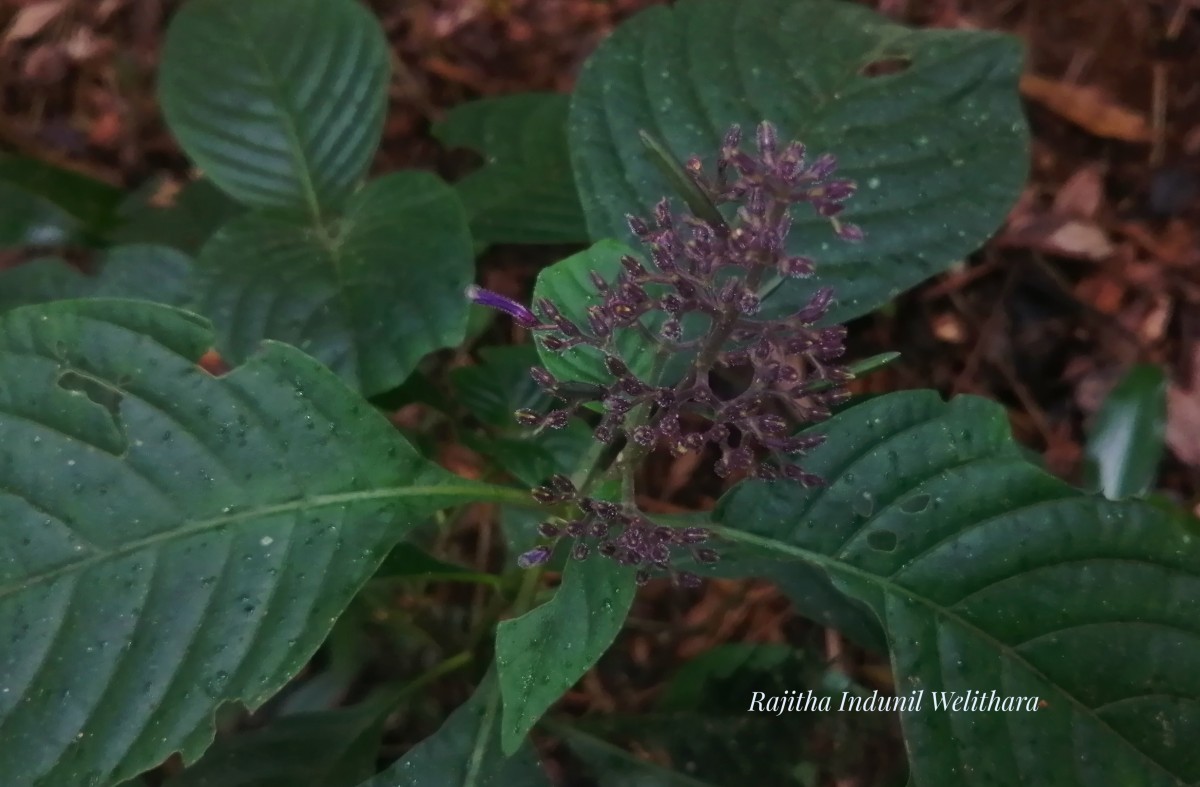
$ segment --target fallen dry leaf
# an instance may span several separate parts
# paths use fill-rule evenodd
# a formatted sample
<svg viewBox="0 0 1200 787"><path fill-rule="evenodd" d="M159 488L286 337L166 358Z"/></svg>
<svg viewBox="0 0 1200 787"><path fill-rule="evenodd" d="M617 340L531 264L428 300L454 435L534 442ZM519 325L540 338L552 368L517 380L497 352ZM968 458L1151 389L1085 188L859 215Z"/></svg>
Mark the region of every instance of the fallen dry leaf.
<svg viewBox="0 0 1200 787"><path fill-rule="evenodd" d="M1099 137L1137 143L1149 142L1152 137L1151 129L1144 115L1120 104L1101 90L1093 86L1071 84L1026 73L1020 79L1020 89L1023 96L1042 105L1061 117Z"/></svg>
<svg viewBox="0 0 1200 787"><path fill-rule="evenodd" d="M1094 219L1098 214L1105 197L1102 165L1093 163L1081 167L1061 186L1053 201L1052 209L1054 213L1081 219Z"/></svg>
<svg viewBox="0 0 1200 787"><path fill-rule="evenodd" d="M1113 254L1114 247L1107 233L1099 225L1092 221L1053 215L1022 216L1019 221L1014 221L998 239L999 244L1008 247L1029 248L1055 255L1095 261L1105 260Z"/></svg>
<svg viewBox="0 0 1200 787"><path fill-rule="evenodd" d="M1067 256L1082 258L1097 261L1108 258L1113 253L1113 246L1104 230L1094 223L1080 220L1068 220L1046 237L1045 244L1048 250Z"/></svg>
<svg viewBox="0 0 1200 787"><path fill-rule="evenodd" d="M11 43L35 37L53 21L66 7L68 0L44 0L36 3L22 7L15 15L4 36L4 43Z"/></svg>

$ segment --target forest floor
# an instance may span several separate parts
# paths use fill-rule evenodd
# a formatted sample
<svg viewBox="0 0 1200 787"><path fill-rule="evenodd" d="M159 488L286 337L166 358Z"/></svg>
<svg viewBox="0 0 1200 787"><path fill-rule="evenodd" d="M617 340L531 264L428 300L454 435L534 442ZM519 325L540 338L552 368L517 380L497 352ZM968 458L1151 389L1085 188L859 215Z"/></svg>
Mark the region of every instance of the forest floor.
<svg viewBox="0 0 1200 787"><path fill-rule="evenodd" d="M942 275L899 297L892 307L851 324L852 357L899 349L902 359L863 381L861 391L933 388L946 395L980 394L1006 405L1016 436L1058 476L1079 482L1088 427L1108 391L1134 363L1160 364L1168 371L1167 447L1158 485L1181 504L1200 513L1200 7L1196 0L877 0L865 3L900 21L923 27L1003 29L1023 39L1028 53L1021 89L1033 134L1030 178L1006 223L980 251ZM126 188L164 173L180 183L190 177L186 162L165 129L154 93L155 69L170 2L159 0L0 0L0 146L56 163ZM428 130L448 109L471 98L534 90L567 91L582 61L614 26L652 0L377 0L372 3L390 37L396 69L378 171L425 166L449 175L461 170L462 158L440 148ZM847 647L836 635L796 620L778 591L756 582L714 582L692 594L656 586L641 596L616 650L565 699L571 711L643 709L676 665L719 642L798 642L818 650L867 685L889 686L887 662ZM721 486L685 461L658 457L647 482L645 506L666 512L711 507ZM538 269L561 256L563 249L507 247L491 250L481 262L481 278L515 277L526 291ZM444 461L471 461L460 447L445 446ZM396 752L414 741L398 733Z"/></svg>

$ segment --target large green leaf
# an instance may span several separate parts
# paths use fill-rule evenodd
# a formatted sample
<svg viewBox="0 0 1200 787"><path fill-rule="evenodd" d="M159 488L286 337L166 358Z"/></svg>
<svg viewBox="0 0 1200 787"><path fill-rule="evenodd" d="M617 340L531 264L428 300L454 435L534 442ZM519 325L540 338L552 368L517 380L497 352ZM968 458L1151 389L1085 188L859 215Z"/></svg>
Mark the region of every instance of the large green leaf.
<svg viewBox="0 0 1200 787"><path fill-rule="evenodd" d="M196 764L166 783L166 787L353 787L373 773L383 723L393 703L375 700L350 708L294 715L275 720L265 728L238 734L218 741Z"/></svg>
<svg viewBox="0 0 1200 787"><path fill-rule="evenodd" d="M95 300L22 307L0 315L0 624L6 643L0 654L0 769L6 787L113 784L153 766L175 751L194 761L213 738L212 713L225 701L259 706L306 663L345 606L405 532L437 508L483 498L520 503L526 494L461 480L420 458L384 419L314 360L285 345L269 344L245 365L217 379L194 363L213 341L209 327L193 314L142 302Z"/></svg>
<svg viewBox="0 0 1200 787"><path fill-rule="evenodd" d="M454 192L434 175L415 171L395 174L376 180L350 199L344 218L314 228L266 213L250 214L227 224L205 245L197 261L196 296L200 311L216 323L220 351L236 361L251 355L265 338L291 343L310 353L369 396L401 384L427 352L461 342L466 329L468 302L462 293L473 277L472 248L463 210Z"/></svg>
<svg viewBox="0 0 1200 787"><path fill-rule="evenodd" d="M376 20L356 0L191 0L176 14L166 35L160 77L160 98L167 123L184 150L221 188L248 205L301 211L315 217L343 203L363 177L381 137L389 69L386 41Z"/></svg>
<svg viewBox="0 0 1200 787"><path fill-rule="evenodd" d="M678 158L701 155L711 171L723 134L735 121L749 131L763 119L776 123L783 138L800 138L814 155L830 151L840 159L840 173L857 181L860 189L844 215L867 230L867 241L858 245L839 242L826 222L802 207L796 210L789 248L819 260L818 278L806 281L791 280L777 289L766 305L774 311L797 306L817 285L834 285L839 300L829 319L839 322L878 307L899 292L944 269L975 248L1000 224L1025 181L1027 136L1016 87L1021 57L1017 40L991 31L907 30L860 6L832 0L692 0L647 10L618 28L585 64L572 98L569 127L572 161L592 238L629 238L625 214L644 214L671 189L643 148L637 132L645 130L662 140ZM874 76L864 68L873 63L908 64L900 72Z"/></svg>
<svg viewBox="0 0 1200 787"><path fill-rule="evenodd" d="M806 460L806 467L827 479L828 486L809 491L790 484L743 483L723 499L718 508L719 532L728 538L823 568L841 590L865 602L880 616L888 635L899 694L925 690L922 708L901 712L915 785L1179 785L1200 780L1200 679L1194 665L1200 648L1200 543L1172 515L1144 503L1115 503L1081 493L1027 463L1010 436L1003 408L974 397L959 397L947 404L931 392L910 392L876 398L839 414L820 427L830 438ZM934 711L932 693L969 691L1038 698L1036 712Z"/></svg>
<svg viewBox="0 0 1200 787"><path fill-rule="evenodd" d="M549 782L541 768L531 746L526 742L511 756L505 756L500 749L500 694L493 672L489 674L469 700L457 709L436 733L411 750L402 759L361 787L549 787Z"/></svg>
<svg viewBox="0 0 1200 787"><path fill-rule="evenodd" d="M496 660L500 686L504 699L502 739L505 752L515 752L540 717L594 665L612 643L624 623L636 589L633 570L597 556L583 561L572 560L567 564L560 587L550 601L520 617L499 623L496 638Z"/></svg>
<svg viewBox="0 0 1200 787"><path fill-rule="evenodd" d="M496 243L583 243L589 239L572 172L567 148L566 129L568 97L560 94L529 93L472 101L452 109L445 119L433 127L433 133L446 146L470 148L484 155L485 165L456 184L471 217L471 227L477 240Z"/></svg>
<svg viewBox="0 0 1200 787"><path fill-rule="evenodd" d="M184 306L189 299L188 282L192 269L192 261L187 255L173 248L148 245L128 245L113 248L103 255L95 275L87 276L60 260L51 258L34 260L0 272L0 311L26 305L83 297L114 297L146 300L172 305Z"/></svg>

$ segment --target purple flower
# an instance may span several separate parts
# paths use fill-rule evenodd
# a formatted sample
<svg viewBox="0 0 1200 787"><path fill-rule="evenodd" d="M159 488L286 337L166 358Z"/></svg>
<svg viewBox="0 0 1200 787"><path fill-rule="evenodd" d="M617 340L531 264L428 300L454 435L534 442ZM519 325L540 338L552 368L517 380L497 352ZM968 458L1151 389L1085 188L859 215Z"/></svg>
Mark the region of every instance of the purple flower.
<svg viewBox="0 0 1200 787"><path fill-rule="evenodd" d="M465 293L467 299L476 304L499 310L508 314L519 324L527 328L534 328L538 323L538 319L528 308L505 296L472 284L466 288Z"/></svg>
<svg viewBox="0 0 1200 787"><path fill-rule="evenodd" d="M836 362L845 351L845 328L821 324L835 301L832 289L824 286L789 314L780 314L761 299L764 286L774 279L812 276L818 261L788 253L787 242L795 206L804 206L829 224L842 241L862 241L862 229L839 218L856 189L854 181L835 178L837 159L828 153L811 159L800 142L783 143L772 125L764 122L756 131L757 152L742 151L740 129L730 129L718 154L714 176L707 175L699 157L690 158L683 171L703 198L686 202L732 207L720 216L673 212L669 199L661 200L650 217L628 217L628 226L646 249L641 258L626 255L614 280L590 274L598 299L581 322L572 321L549 299L539 299L534 313L502 296L475 289L471 299L506 311L537 335L543 348L555 353L582 346L600 352L610 381L603 385L559 381L542 369L533 374L540 387L565 404L547 417L521 411L517 417L523 424L558 426L585 408L602 411L593 434L601 442L618 443L638 459L657 446L678 455L710 446L720 455L713 469L721 477L749 474L765 480L786 479L811 487L823 482L794 463L823 440L809 431L795 437L793 425L821 421L849 395L844 384L852 375ZM673 556L683 551L700 565L716 561L716 551L699 545L710 537L707 530L656 527L629 499L619 504L591 499L558 479L535 491L535 497L550 504L573 502L585 515L565 527L548 522L542 535L574 540L571 554L580 559L593 553L636 568L639 583L662 571L687 587L698 581L696 575L672 569ZM664 356L685 354L695 359L677 381L645 380L621 355L618 337L630 331ZM543 563L549 553L536 550L521 556L521 563Z"/></svg>

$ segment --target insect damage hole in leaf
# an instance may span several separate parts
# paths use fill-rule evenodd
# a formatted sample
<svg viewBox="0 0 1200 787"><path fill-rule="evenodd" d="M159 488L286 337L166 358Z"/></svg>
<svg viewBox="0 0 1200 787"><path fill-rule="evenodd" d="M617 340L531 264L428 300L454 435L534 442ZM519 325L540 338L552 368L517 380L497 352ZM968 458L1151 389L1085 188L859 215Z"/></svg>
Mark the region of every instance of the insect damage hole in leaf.
<svg viewBox="0 0 1200 787"><path fill-rule="evenodd" d="M893 531L887 530L878 530L869 533L867 536L867 543L870 548L878 551L887 552L894 552L898 543L898 537Z"/></svg>
<svg viewBox="0 0 1200 787"><path fill-rule="evenodd" d="M120 405L123 395L121 391L99 379L73 369L62 372L55 383L64 390L83 394L91 401L105 409L110 414L117 429L122 432L119 414Z"/></svg>

